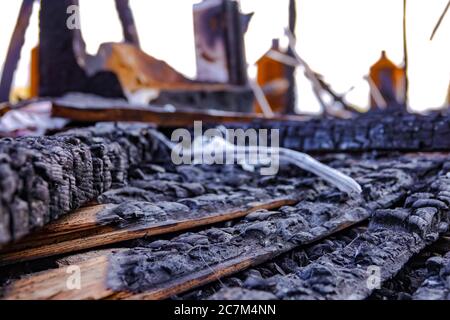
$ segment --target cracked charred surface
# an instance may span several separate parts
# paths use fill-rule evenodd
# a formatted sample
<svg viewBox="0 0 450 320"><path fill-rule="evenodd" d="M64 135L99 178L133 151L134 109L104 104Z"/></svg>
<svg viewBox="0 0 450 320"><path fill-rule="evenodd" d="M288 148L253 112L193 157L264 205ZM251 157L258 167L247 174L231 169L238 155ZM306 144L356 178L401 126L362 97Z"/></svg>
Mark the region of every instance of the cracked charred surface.
<svg viewBox="0 0 450 320"><path fill-rule="evenodd" d="M329 200L339 202L345 196L334 188L325 195L319 193L330 188L319 179L292 165L282 166L277 176L261 176L257 173L245 171L237 166L226 165L180 166L145 164L130 171L129 183L125 186L107 191L98 197L98 203L119 205L103 212L98 218L100 223L121 222L154 219L158 216L164 221L167 212L175 216L183 215L189 212L192 217L214 211L237 207L245 207L249 204L267 199L281 198L285 199L314 201L319 196L318 200ZM349 159L344 157L334 157L329 165L357 179L364 189L365 199L371 202L371 206L387 208L394 204L402 196L406 195L409 186L416 185L421 181L416 177L423 177L438 168L441 160L435 159L402 157L397 160L384 159L379 162L372 160ZM156 208L161 203L162 211Z"/></svg>
<svg viewBox="0 0 450 320"><path fill-rule="evenodd" d="M380 208L388 208L401 200L417 181L424 178L419 173L439 169L440 161L421 159L409 160L405 158L400 160L376 161L343 161L346 165L342 170L348 170L355 179L363 186L364 198L350 199L335 189L328 187L317 192L312 199L306 199L294 206L284 207L277 211L261 211L253 213L234 225L224 228L213 228L195 233L187 233L170 240L163 240L154 242L142 241L134 248L111 255L108 276L108 286L115 291L142 292L149 290L153 292L164 290L175 283L184 281L207 274L214 276L217 271L229 268L235 273L250 266L260 264L294 248L322 238L340 229L368 218L372 210ZM381 235L373 241L384 241ZM422 166L424 170L415 170L416 166ZM411 161L418 165L409 167ZM147 297L144 293L140 298Z"/></svg>
<svg viewBox="0 0 450 320"><path fill-rule="evenodd" d="M428 258L434 254L430 252L425 248L421 253L411 258L403 267L393 278L386 281L381 284L380 288L375 289L368 298L370 300L412 300L412 295L419 287L426 277L426 270L425 263Z"/></svg>
<svg viewBox="0 0 450 320"><path fill-rule="evenodd" d="M97 196L113 187L123 185L126 181L129 167L154 160L155 155L162 155L164 151L150 133L152 129L148 126L136 125L126 125L102 124L91 128L72 130L62 134L48 137L31 137L15 139L0 139L0 245L20 238L36 228L41 226L96 198Z"/></svg>
<svg viewBox="0 0 450 320"><path fill-rule="evenodd" d="M448 228L448 206L450 202L448 196L450 177L445 173L441 173L431 184L427 193L415 193L407 197L402 208L377 210L371 220L368 231L360 235L345 248L323 256L313 263L303 268L301 267L286 276L276 276L259 282L257 287L247 286L247 290L256 289L255 295L260 295L261 290L271 293L280 299L363 299L368 297L375 287L370 285L370 268L377 267L380 272L378 281L383 282L393 277L408 261L413 255L418 253L429 244L437 240L440 233L445 232ZM239 298L226 289L223 289L211 298L215 299L226 298L230 299ZM246 291L246 298L251 297L251 291ZM442 171L446 172L447 163Z"/></svg>
<svg viewBox="0 0 450 320"><path fill-rule="evenodd" d="M450 253L448 253L442 257L435 256L427 260L426 265L426 269L427 273L425 277L425 280L413 295L413 299L418 300L450 300Z"/></svg>
<svg viewBox="0 0 450 320"><path fill-rule="evenodd" d="M222 288L229 288L226 294L241 299L240 295L242 295L242 299L251 298L253 294L253 299L271 299L276 297L273 293L257 290L260 285L264 289L266 285L265 279L278 275L284 276L295 271L300 267L305 267L325 254L333 252L346 246L365 230L365 227L355 227L332 236L304 248L300 247L281 255L270 261L244 271L239 273L182 295L178 297L172 297L173 299L194 300L201 300L208 299ZM215 298L228 299L219 295Z"/></svg>
<svg viewBox="0 0 450 320"><path fill-rule="evenodd" d="M255 204L270 200L281 199L297 202L303 199L313 199L321 189L326 188L318 179L305 172L294 167L286 167L276 176L260 176L259 174L245 171L236 166L192 166L164 167L153 165L148 167L144 166L132 171L128 185L121 188L113 189L104 193L97 199L102 204L111 203L118 205L110 209L105 210L98 215L98 223L103 224L117 224L122 227L132 224L142 223L146 224L181 219L194 219L233 209L245 210Z"/></svg>
<svg viewBox="0 0 450 320"><path fill-rule="evenodd" d="M290 121L279 122L255 121L247 126L256 129L271 129L275 128L280 130L280 147L306 152L364 151L375 150L387 150L391 151L408 150L424 151L449 150L450 146L450 116L443 114L418 115L401 112L396 113L391 111L387 112L379 111L360 115L355 119L330 119L324 118L311 120L306 122ZM242 128L246 125L226 125L231 128Z"/></svg>
<svg viewBox="0 0 450 320"><path fill-rule="evenodd" d="M104 193L97 198L100 203L108 204L106 208L101 206L76 212L70 217L51 224L34 237L30 236L0 252L0 264L7 264L81 250L138 238L145 236L153 236L243 217L253 211L261 209L273 209L285 205L294 204L301 200L312 200L317 196L318 191L327 187L323 182L307 172L292 166L283 166L277 176L261 176L257 173L247 172L237 166L174 166L169 162L158 164L147 162L131 167L127 172L128 177L122 185ZM338 159L333 164L336 168L347 170L350 164Z"/></svg>

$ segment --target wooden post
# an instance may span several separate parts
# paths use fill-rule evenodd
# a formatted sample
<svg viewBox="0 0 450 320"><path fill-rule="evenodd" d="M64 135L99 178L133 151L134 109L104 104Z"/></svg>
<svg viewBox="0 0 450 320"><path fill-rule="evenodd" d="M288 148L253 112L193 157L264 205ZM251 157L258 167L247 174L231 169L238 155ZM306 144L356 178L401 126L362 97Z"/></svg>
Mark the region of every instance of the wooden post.
<svg viewBox="0 0 450 320"><path fill-rule="evenodd" d="M0 81L0 102L4 102L9 100L13 80L15 71L17 68L20 58L21 50L25 41L25 34L28 27L33 7L34 0L23 0L19 13L15 28L9 45Z"/></svg>
<svg viewBox="0 0 450 320"><path fill-rule="evenodd" d="M122 89L116 75L111 72L105 71L100 71L91 76L86 71L86 62L88 58L80 26L74 25L69 27L68 23L74 18L78 11L72 9L78 9L79 0L41 0L40 16L39 53L39 95L42 96L54 97L61 96L69 92L79 92L90 93L107 97L121 98L124 97Z"/></svg>
<svg viewBox="0 0 450 320"><path fill-rule="evenodd" d="M130 43L140 48L140 43L137 30L134 19L132 11L129 5L129 0L115 0L116 9L120 19L123 31L124 38L125 42Z"/></svg>
<svg viewBox="0 0 450 320"><path fill-rule="evenodd" d="M289 83L289 87L287 91L286 110L284 111L288 114L295 114L296 98L296 91L295 74L296 66L286 66L286 77ZM296 23L297 19L296 4L296 0L289 0L289 29L291 34L296 38L295 33ZM292 50L288 48L288 54L292 57L294 57Z"/></svg>
<svg viewBox="0 0 450 320"><path fill-rule="evenodd" d="M404 104L407 109L409 99L408 98L409 83L408 76L408 58L407 43L407 39L406 18L406 4L407 0L403 0L403 42L404 64Z"/></svg>
<svg viewBox="0 0 450 320"><path fill-rule="evenodd" d="M197 80L205 82L226 83L235 85L244 86L248 84L247 73L247 65L245 55L244 41L243 37L245 29L243 25L243 17L240 12L238 2L230 0L205 0L202 2L195 4L193 8L194 14L194 27L196 50L197 72Z"/></svg>

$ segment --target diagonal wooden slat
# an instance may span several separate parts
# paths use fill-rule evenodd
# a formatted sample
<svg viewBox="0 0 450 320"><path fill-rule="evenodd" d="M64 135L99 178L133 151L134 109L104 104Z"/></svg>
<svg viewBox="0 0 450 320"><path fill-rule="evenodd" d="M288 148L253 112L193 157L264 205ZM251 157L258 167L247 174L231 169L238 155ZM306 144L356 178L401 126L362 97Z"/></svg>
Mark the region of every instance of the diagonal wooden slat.
<svg viewBox="0 0 450 320"><path fill-rule="evenodd" d="M25 42L25 36L32 13L34 0L23 0L20 9L16 25L11 38L3 68L0 81L0 102L4 102L9 100L14 74L20 59L21 50Z"/></svg>
<svg viewBox="0 0 450 320"><path fill-rule="evenodd" d="M281 198L248 204L248 206L215 212L204 212L193 217L186 216L185 218L171 219L164 221L147 223L133 222L122 228L112 225L99 223L98 217L107 208L111 209L118 206L112 205L98 205L81 209L48 225L42 230L23 239L0 252L0 266L52 256L74 252L134 239L171 233L235 219L243 217L254 211L265 209L274 209L286 205L294 204L297 200L286 198Z"/></svg>

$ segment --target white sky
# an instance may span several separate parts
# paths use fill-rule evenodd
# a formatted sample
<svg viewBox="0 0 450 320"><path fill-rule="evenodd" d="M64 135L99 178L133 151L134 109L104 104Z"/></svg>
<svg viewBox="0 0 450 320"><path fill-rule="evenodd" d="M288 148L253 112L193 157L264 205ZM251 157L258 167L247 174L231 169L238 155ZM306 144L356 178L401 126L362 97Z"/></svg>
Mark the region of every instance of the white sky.
<svg viewBox="0 0 450 320"><path fill-rule="evenodd" d="M402 47L402 0L297 0L298 15L297 22L298 51L314 70L322 74L337 92L344 92L354 87L348 95L348 101L360 106L368 106L368 87L363 78L369 68L379 57L381 50L386 50L389 57L397 64L401 64L403 58ZM408 22L410 102L413 109L438 108L444 104L450 79L450 16L446 16L433 41L429 41L430 33L448 0L408 0ZM131 0L142 46L147 53L166 61L178 70L191 77L195 76L195 59L192 20L192 4L199 1L191 0ZM246 40L247 58L252 64L269 48L272 38L282 36L288 15L287 0L241 0L241 6L244 12L255 12ZM101 42L121 41L122 35L113 0L80 0L82 29L88 50L93 55ZM20 5L22 0L3 0L0 4L0 62L3 62ZM22 59L14 81L16 86L28 85L29 53L38 40L38 6L37 4L27 33L26 44L22 52ZM311 91L309 82L298 72L298 91L299 108L304 111L316 111L319 107Z"/></svg>

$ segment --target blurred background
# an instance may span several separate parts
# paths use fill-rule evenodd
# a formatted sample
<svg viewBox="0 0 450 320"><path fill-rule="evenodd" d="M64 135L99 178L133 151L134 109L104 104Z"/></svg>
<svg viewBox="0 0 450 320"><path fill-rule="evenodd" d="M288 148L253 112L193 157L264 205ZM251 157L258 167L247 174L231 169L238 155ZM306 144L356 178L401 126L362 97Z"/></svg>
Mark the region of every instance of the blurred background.
<svg viewBox="0 0 450 320"><path fill-rule="evenodd" d="M314 71L320 74L337 94L346 94L346 100L362 109L367 109L369 104L369 85L363 78L368 75L370 66L378 60L382 50L386 51L388 58L401 67L403 59L402 28L403 0L297 0L297 22L296 31L298 52ZM409 62L408 70L409 84L409 105L412 110L419 111L442 108L446 103L450 80L450 18L444 18L440 27L434 38L430 40L431 33L448 0L409 0L407 8L407 31ZM192 79L196 73L192 5L200 1L188 0L130 0L139 33L142 49L154 57L164 60L181 73ZM288 0L240 0L243 13L255 12L245 37L246 54L249 65L254 64L271 46L273 38L280 38L283 46L284 31L288 21ZM113 0L80 0L81 22L88 53L95 54L102 42L122 41L122 31ZM29 84L30 50L38 44L38 8L34 8L19 66L14 79L14 92L25 91ZM2 24L0 35L0 64L4 61L6 52L22 0L10 0L0 2L0 20ZM297 112L319 112L320 107L313 93L310 82L299 67L296 73L297 87Z"/></svg>

